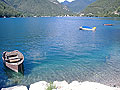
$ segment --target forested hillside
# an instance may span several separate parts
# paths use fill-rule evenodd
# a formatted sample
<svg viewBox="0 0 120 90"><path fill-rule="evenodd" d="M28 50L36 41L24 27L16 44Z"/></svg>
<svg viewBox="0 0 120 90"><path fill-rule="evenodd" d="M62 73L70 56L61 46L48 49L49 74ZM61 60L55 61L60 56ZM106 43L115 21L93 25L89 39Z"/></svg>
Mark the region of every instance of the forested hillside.
<svg viewBox="0 0 120 90"><path fill-rule="evenodd" d="M57 0L0 0L0 3L1 7L2 6L4 5L6 8L7 11L10 11L11 14L14 14L14 11L16 12L20 12L24 14L24 16L54 16L61 15L70 14L70 13L66 6L61 5ZM5 9L5 8L1 9L0 7L0 12ZM2 15L7 15L3 13ZM5 3L3 4L1 4L1 3ZM13 11L11 11L12 9Z"/></svg>
<svg viewBox="0 0 120 90"><path fill-rule="evenodd" d="M5 17L3 16L10 17L15 17L22 16L22 14L14 9L14 8L10 6L5 2L2 0L0 0L0 17Z"/></svg>
<svg viewBox="0 0 120 90"><path fill-rule="evenodd" d="M101 17L110 16L119 16L120 14L120 0L97 0L97 1L88 6L83 12L85 15L90 16L103 16Z"/></svg>
<svg viewBox="0 0 120 90"><path fill-rule="evenodd" d="M120 0L76 0L72 2L64 1L66 2L60 3L56 0L0 0L0 17L5 17L3 16L10 17L18 17L27 16L25 17L32 16L59 16L72 15L76 16L77 14L79 17L79 12L81 17L81 15L88 16L92 16L107 17L113 17L120 16Z"/></svg>
<svg viewBox="0 0 120 90"><path fill-rule="evenodd" d="M70 3L69 3L66 1L62 3L62 4L67 6L72 12L79 13L80 12L87 7L87 6L97 0L76 0L74 1Z"/></svg>

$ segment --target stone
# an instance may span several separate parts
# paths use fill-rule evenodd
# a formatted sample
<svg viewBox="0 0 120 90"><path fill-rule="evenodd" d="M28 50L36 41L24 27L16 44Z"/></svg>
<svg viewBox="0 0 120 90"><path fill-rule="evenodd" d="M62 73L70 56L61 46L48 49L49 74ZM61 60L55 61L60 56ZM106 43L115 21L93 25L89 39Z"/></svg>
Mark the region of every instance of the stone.
<svg viewBox="0 0 120 90"><path fill-rule="evenodd" d="M69 90L78 90L79 86L80 88L81 83L77 81L74 81L70 83L69 86Z"/></svg>
<svg viewBox="0 0 120 90"><path fill-rule="evenodd" d="M37 82L33 84L31 84L29 90L46 90L48 86L48 83L45 81L40 81L38 82Z"/></svg>
<svg viewBox="0 0 120 90"><path fill-rule="evenodd" d="M65 81L54 81L53 84L57 89L58 90L67 90L68 89L68 85L70 85Z"/></svg>
<svg viewBox="0 0 120 90"><path fill-rule="evenodd" d="M26 86L13 86L15 87L3 88L0 90L28 90Z"/></svg>
<svg viewBox="0 0 120 90"><path fill-rule="evenodd" d="M84 90L120 90L120 88L118 88L107 86L99 83L93 82L89 82L88 81L81 83L80 87L79 88L79 89Z"/></svg>
<svg viewBox="0 0 120 90"><path fill-rule="evenodd" d="M69 84L65 81L54 81L53 84L54 87L55 85L56 89L51 89L54 90L120 90L120 88L107 86L99 83L86 81L84 82L82 82L74 81ZM37 82L33 84L31 84L29 90L46 90L50 84L51 83L47 83L46 81L41 81ZM15 87L3 88L0 90L28 90L26 86L13 86Z"/></svg>

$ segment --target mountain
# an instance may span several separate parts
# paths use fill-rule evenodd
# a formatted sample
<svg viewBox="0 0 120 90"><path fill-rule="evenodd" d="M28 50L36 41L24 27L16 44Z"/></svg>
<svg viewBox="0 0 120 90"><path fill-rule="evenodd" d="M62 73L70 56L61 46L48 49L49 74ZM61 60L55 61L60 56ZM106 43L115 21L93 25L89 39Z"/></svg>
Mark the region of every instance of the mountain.
<svg viewBox="0 0 120 90"><path fill-rule="evenodd" d="M119 16L120 14L120 0L98 0L88 6L83 12L85 15L90 16L98 16L103 17L108 16L112 17L110 16Z"/></svg>
<svg viewBox="0 0 120 90"><path fill-rule="evenodd" d="M67 1L66 1L60 4L66 5L69 9L69 10L77 13L80 12L90 4L94 2L95 1L97 0L76 0L68 3Z"/></svg>
<svg viewBox="0 0 120 90"><path fill-rule="evenodd" d="M60 3L56 0L0 0L0 17L4 17L4 16L8 17L31 16L56 16L60 15L63 16L68 14L71 15L75 15L79 13L82 15L89 16L97 16L101 17L110 16L120 16L120 0L85 0L74 0L73 2L69 2L66 0L64 2ZM74 13L74 14L72 13L73 11Z"/></svg>
<svg viewBox="0 0 120 90"><path fill-rule="evenodd" d="M3 16L10 17L17 17L23 15L21 13L17 11L12 7L7 4L4 0L0 0L0 17L5 17Z"/></svg>
<svg viewBox="0 0 120 90"><path fill-rule="evenodd" d="M16 11L22 12L24 15L29 16L52 16L61 15L70 14L70 13L66 6L61 5L57 0L1 0L3 1L9 6L13 7Z"/></svg>
<svg viewBox="0 0 120 90"><path fill-rule="evenodd" d="M70 4L72 2L70 2L66 0L65 1L60 3L63 5L67 5L66 6Z"/></svg>

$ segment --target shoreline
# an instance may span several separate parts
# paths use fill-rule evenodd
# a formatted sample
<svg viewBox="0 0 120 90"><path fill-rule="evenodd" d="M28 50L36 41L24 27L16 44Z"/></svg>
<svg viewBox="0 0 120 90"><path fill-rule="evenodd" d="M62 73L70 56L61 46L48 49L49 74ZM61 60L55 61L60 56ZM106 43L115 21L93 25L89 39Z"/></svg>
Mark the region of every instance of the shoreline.
<svg viewBox="0 0 120 90"><path fill-rule="evenodd" d="M69 83L65 81L54 81L53 83L49 83L45 81L41 81L31 84L27 89L27 86L20 85L6 88L2 88L1 90L120 90L120 87L113 87L102 84L95 82L84 81L84 82L73 81L70 83ZM55 88L50 88L53 87ZM49 88L51 89L48 89Z"/></svg>
<svg viewBox="0 0 120 90"><path fill-rule="evenodd" d="M1 18L34 18L47 17L92 17L90 16L26 16L24 17L0 17ZM120 17L98 17L99 18L120 18ZM92 16L96 18L97 18L97 16Z"/></svg>

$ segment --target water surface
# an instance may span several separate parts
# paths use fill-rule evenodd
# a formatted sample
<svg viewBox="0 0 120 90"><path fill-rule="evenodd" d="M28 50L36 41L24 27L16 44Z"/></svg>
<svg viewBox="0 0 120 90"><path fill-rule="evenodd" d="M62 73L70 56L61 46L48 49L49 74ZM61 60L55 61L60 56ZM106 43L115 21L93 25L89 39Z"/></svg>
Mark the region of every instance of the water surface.
<svg viewBox="0 0 120 90"><path fill-rule="evenodd" d="M115 85L119 87L120 87L120 18L99 18L77 17L43 17L41 18L12 18L0 19L0 58L1 56L2 58L2 52L5 51L18 50L23 53L25 57L24 64L24 74L12 72L12 71L4 67L3 63L1 58L0 62L0 88L2 87L6 87L16 85L24 85L28 86L33 83L38 81L43 80L48 82L57 80L62 81L60 80L65 80L69 82L75 80L83 82L84 81L93 81L112 86ZM79 30L79 26L85 26L83 25L92 27L96 26L97 27L96 32L88 31L83 31ZM113 24L113 26L103 26L103 24L105 24L108 23Z"/></svg>

